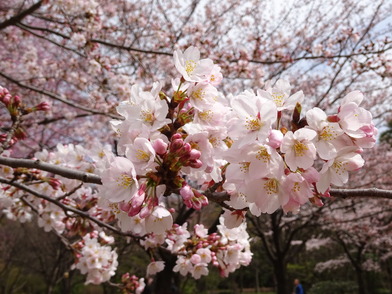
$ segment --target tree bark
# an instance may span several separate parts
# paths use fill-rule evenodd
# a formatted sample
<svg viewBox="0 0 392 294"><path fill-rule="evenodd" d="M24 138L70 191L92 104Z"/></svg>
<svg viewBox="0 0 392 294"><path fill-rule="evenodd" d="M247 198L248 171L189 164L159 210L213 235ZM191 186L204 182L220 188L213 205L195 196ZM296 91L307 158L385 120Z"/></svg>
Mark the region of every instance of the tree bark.
<svg viewBox="0 0 392 294"><path fill-rule="evenodd" d="M177 281L175 272L172 271L176 263L176 257L168 252L160 251L160 255L165 262L165 267L163 271L159 272L156 276L152 293L157 294L179 294L178 285L178 281Z"/></svg>
<svg viewBox="0 0 392 294"><path fill-rule="evenodd" d="M278 258L274 264L274 271L277 285L276 292L278 294L288 294L287 280L286 271L286 265L282 259Z"/></svg>
<svg viewBox="0 0 392 294"><path fill-rule="evenodd" d="M356 272L358 287L358 293L361 294L367 294L367 290L364 277L363 275L363 271L361 269L357 268L356 267Z"/></svg>

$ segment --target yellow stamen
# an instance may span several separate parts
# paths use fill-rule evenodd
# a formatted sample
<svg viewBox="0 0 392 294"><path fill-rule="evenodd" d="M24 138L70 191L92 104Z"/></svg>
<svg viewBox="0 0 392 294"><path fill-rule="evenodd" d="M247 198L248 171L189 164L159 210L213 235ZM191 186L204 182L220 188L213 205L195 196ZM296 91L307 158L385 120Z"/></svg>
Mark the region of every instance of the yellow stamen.
<svg viewBox="0 0 392 294"><path fill-rule="evenodd" d="M264 146L261 146L257 153L256 158L259 160L261 160L265 162L266 163L270 161L271 157L267 150Z"/></svg>
<svg viewBox="0 0 392 294"><path fill-rule="evenodd" d="M269 179L264 185L264 189L265 189L268 195L277 194L279 189L278 188L278 181L275 179Z"/></svg>
<svg viewBox="0 0 392 294"><path fill-rule="evenodd" d="M136 152L136 158L142 161L147 161L151 158L150 157L149 153L145 152L144 150L138 149Z"/></svg>
<svg viewBox="0 0 392 294"><path fill-rule="evenodd" d="M308 147L304 144L302 142L296 141L296 142L293 147L296 156L302 156L304 155L306 150L308 150Z"/></svg>
<svg viewBox="0 0 392 294"><path fill-rule="evenodd" d="M332 167L334 170L336 174L341 175L346 171L346 168L347 162L337 161L335 161L332 166Z"/></svg>
<svg viewBox="0 0 392 294"><path fill-rule="evenodd" d="M244 173L248 173L249 171L250 162L241 162L240 165L240 171Z"/></svg>
<svg viewBox="0 0 392 294"><path fill-rule="evenodd" d="M331 127L329 126L325 126L319 135L320 139L324 140L325 141L329 141L334 139L338 136L337 135L336 131L331 130Z"/></svg>
<svg viewBox="0 0 392 294"><path fill-rule="evenodd" d="M198 113L199 118L204 121L206 122L210 122L212 119L213 118L212 111L208 110L201 112Z"/></svg>
<svg viewBox="0 0 392 294"><path fill-rule="evenodd" d="M125 189L131 187L129 186L133 185L134 181L132 177L126 174L121 174L116 180L117 183L119 187L121 187Z"/></svg>
<svg viewBox="0 0 392 294"><path fill-rule="evenodd" d="M205 95L205 90L204 92L201 88L197 90L196 90L191 93L191 98L192 98L196 100L203 100Z"/></svg>
<svg viewBox="0 0 392 294"><path fill-rule="evenodd" d="M295 182L293 188L291 189L293 193L294 192L299 192L300 191L300 187L299 182Z"/></svg>
<svg viewBox="0 0 392 294"><path fill-rule="evenodd" d="M153 113L149 110L142 110L141 113L141 118L146 122L151 124L152 125L156 119Z"/></svg>
<svg viewBox="0 0 392 294"><path fill-rule="evenodd" d="M284 100L285 94L280 92L274 92L276 93L272 93L273 100L278 107L282 107L284 103Z"/></svg>
<svg viewBox="0 0 392 294"><path fill-rule="evenodd" d="M252 131L256 131L260 130L263 125L263 124L259 118L253 118L253 119L249 117L249 118L246 119L246 126L245 126L247 130Z"/></svg>
<svg viewBox="0 0 392 294"><path fill-rule="evenodd" d="M185 71L186 71L188 75L192 73L195 69L196 67L196 62L193 60L187 60L185 63Z"/></svg>

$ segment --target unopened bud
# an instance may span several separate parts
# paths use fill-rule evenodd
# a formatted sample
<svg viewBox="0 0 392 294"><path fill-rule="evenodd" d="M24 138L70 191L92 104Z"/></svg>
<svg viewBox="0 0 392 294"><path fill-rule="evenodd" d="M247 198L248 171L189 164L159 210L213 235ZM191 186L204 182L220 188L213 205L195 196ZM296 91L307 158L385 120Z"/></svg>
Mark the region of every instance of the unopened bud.
<svg viewBox="0 0 392 294"><path fill-rule="evenodd" d="M202 202L197 198L193 198L192 201L192 207L197 210L200 210L202 207Z"/></svg>
<svg viewBox="0 0 392 294"><path fill-rule="evenodd" d="M201 152L200 151L196 149L192 149L190 152L190 156L189 159L194 160L196 160L200 158L201 154Z"/></svg>
<svg viewBox="0 0 392 294"><path fill-rule="evenodd" d="M327 117L328 122L339 122L340 119L339 118L337 115L331 115Z"/></svg>
<svg viewBox="0 0 392 294"><path fill-rule="evenodd" d="M21 103L21 98L19 96L15 95L13 98L11 103L12 103L14 107L19 107Z"/></svg>
<svg viewBox="0 0 392 294"><path fill-rule="evenodd" d="M147 205L145 206L141 209L139 214L140 218L145 218L149 216L150 214L151 216L152 210L149 206L150 205Z"/></svg>
<svg viewBox="0 0 392 294"><path fill-rule="evenodd" d="M202 195L203 196L199 198L201 201L202 206L207 206L209 202L208 203L208 198L206 196Z"/></svg>
<svg viewBox="0 0 392 294"><path fill-rule="evenodd" d="M190 200L194 195L194 194L191 187L188 185L184 186L184 187L180 189L180 194L182 197L184 201Z"/></svg>
<svg viewBox="0 0 392 294"><path fill-rule="evenodd" d="M268 138L268 145L275 149L279 147L280 147L281 144L284 136L283 137L283 133L279 130L271 130L270 134Z"/></svg>
<svg viewBox="0 0 392 294"><path fill-rule="evenodd" d="M196 254L193 254L190 259L190 260L193 264L197 264L201 262L201 258L200 255Z"/></svg>
<svg viewBox="0 0 392 294"><path fill-rule="evenodd" d="M26 138L27 136L26 132L21 128L17 128L14 133L14 137L19 140L22 140Z"/></svg>
<svg viewBox="0 0 392 294"><path fill-rule="evenodd" d="M125 212L128 212L129 211L131 207L130 203L121 202L120 204L119 202L119 209Z"/></svg>
<svg viewBox="0 0 392 294"><path fill-rule="evenodd" d="M194 160L190 161L189 166L191 166L193 168L198 168L202 167L203 164L200 160L196 159L198 160Z"/></svg>
<svg viewBox="0 0 392 294"><path fill-rule="evenodd" d="M184 143L185 142L181 139L176 139L172 141L170 145L170 152L174 152L173 153L177 151L183 147Z"/></svg>
<svg viewBox="0 0 392 294"><path fill-rule="evenodd" d="M158 139L154 141L152 145L155 151L158 155L163 155L165 154L167 150L168 144L166 143L161 139Z"/></svg>
<svg viewBox="0 0 392 294"><path fill-rule="evenodd" d="M189 143L185 143L183 146L183 149L184 153L190 153L192 149L191 145Z"/></svg>
<svg viewBox="0 0 392 294"><path fill-rule="evenodd" d="M53 178L49 178L48 183L54 190L58 190L61 186L61 183L59 179Z"/></svg>
<svg viewBox="0 0 392 294"><path fill-rule="evenodd" d="M47 102L42 102L40 103L33 108L37 111L46 111L50 110L51 107L49 103Z"/></svg>
<svg viewBox="0 0 392 294"><path fill-rule="evenodd" d="M182 135L179 133L175 133L177 134L174 134L171 138L172 141L178 139L182 139Z"/></svg>

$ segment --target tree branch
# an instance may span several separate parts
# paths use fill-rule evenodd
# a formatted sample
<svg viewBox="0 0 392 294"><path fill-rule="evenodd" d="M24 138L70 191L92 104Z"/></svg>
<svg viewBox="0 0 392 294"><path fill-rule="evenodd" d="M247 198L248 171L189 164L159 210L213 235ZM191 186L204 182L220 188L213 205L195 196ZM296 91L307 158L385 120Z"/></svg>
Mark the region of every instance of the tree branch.
<svg viewBox="0 0 392 294"><path fill-rule="evenodd" d="M14 16L7 20L1 23L0 24L0 30L1 30L9 26L14 25L19 22L27 16L29 15L41 7L43 0L41 0L27 9L23 11L19 14L15 16Z"/></svg>
<svg viewBox="0 0 392 294"><path fill-rule="evenodd" d="M33 86L27 85L24 84L5 74L1 72L0 71L0 76L23 88L39 93L61 102L70 106L74 108L88 112L99 115L103 115L108 116L115 119L124 119L120 116L116 115L99 111L80 105L72 101L69 101L55 94L42 89L37 88Z"/></svg>
<svg viewBox="0 0 392 294"><path fill-rule="evenodd" d="M365 197L372 198L377 198L392 199L392 191L374 188L369 188L367 189L331 189L330 191L330 195L337 198L341 198L345 199L350 198L361 198Z"/></svg>
<svg viewBox="0 0 392 294"><path fill-rule="evenodd" d="M15 168L22 167L39 169L71 179L75 179L87 183L102 184L100 176L90 173L72 169L53 164L31 159L20 159L0 156L0 164ZM337 198L347 199L348 198L362 198L366 197L371 198L375 198L392 199L392 191L374 188L370 188L366 189L330 189L330 195ZM230 199L230 195L226 192L206 192L203 194L211 200L220 204Z"/></svg>
<svg viewBox="0 0 392 294"><path fill-rule="evenodd" d="M21 167L28 168L33 168L53 173L54 174L62 176L66 178L79 180L83 182L88 183L102 184L101 179L99 176L91 173L85 172L64 167L53 164L46 163L39 160L26 159L22 159L12 158L0 156L0 164L6 165L15 168Z"/></svg>
<svg viewBox="0 0 392 294"><path fill-rule="evenodd" d="M29 193L37 197L48 201L54 204L59 207L65 211L69 211L74 213L77 215L90 220L100 226L106 228L115 233L124 236L135 238L132 234L126 233L121 231L110 225L91 216L86 212L85 212L64 204L57 200L45 195L41 194L25 185L20 183L11 181L0 177L0 183L6 184L14 187Z"/></svg>

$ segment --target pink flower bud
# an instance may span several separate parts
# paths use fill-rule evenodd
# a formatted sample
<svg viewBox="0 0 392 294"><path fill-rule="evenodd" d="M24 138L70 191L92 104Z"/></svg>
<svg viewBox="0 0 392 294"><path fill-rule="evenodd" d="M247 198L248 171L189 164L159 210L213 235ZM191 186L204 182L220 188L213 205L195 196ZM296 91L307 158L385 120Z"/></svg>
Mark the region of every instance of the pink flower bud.
<svg viewBox="0 0 392 294"><path fill-rule="evenodd" d="M131 206L129 203L128 203L123 202L119 203L119 209L125 212L128 212L130 210Z"/></svg>
<svg viewBox="0 0 392 294"><path fill-rule="evenodd" d="M209 202L208 203L208 198L206 196L202 195L202 197L198 198L201 200L202 206L207 206Z"/></svg>
<svg viewBox="0 0 392 294"><path fill-rule="evenodd" d="M139 214L140 218L145 218L149 216L150 214L151 216L152 210L153 209L148 206L150 205L147 205L145 206L141 209Z"/></svg>
<svg viewBox="0 0 392 294"><path fill-rule="evenodd" d="M152 145L155 151L158 155L163 155L165 154L167 150L168 144L166 143L161 139L158 139L154 141Z"/></svg>
<svg viewBox="0 0 392 294"><path fill-rule="evenodd" d="M189 153L191 152L192 148L190 144L189 143L185 143L183 146L183 149L184 153L188 154Z"/></svg>
<svg viewBox="0 0 392 294"><path fill-rule="evenodd" d="M7 107L10 103L11 99L11 95L8 93L3 96L0 96L0 101L2 101Z"/></svg>
<svg viewBox="0 0 392 294"><path fill-rule="evenodd" d="M198 160L194 160L190 161L189 166L191 166L193 168L198 168L202 167L203 164L200 160L196 159Z"/></svg>
<svg viewBox="0 0 392 294"><path fill-rule="evenodd" d="M327 117L328 122L339 122L340 119L339 118L337 115L331 115Z"/></svg>
<svg viewBox="0 0 392 294"><path fill-rule="evenodd" d="M281 144L284 136L283 137L283 133L279 130L271 130L271 131L268 138L268 145L272 147L272 148L276 148L280 147Z"/></svg>
<svg viewBox="0 0 392 294"><path fill-rule="evenodd" d="M184 201L190 200L194 195L194 194L190 186L188 185L185 186L180 189L180 194L182 197Z"/></svg>
<svg viewBox="0 0 392 294"><path fill-rule="evenodd" d="M302 175L309 184L314 183L319 181L320 177L319 173L315 168L311 167L307 169Z"/></svg>
<svg viewBox="0 0 392 294"><path fill-rule="evenodd" d="M184 204L188 207L186 208L192 208L193 207L192 204L191 200L184 200Z"/></svg>
<svg viewBox="0 0 392 294"><path fill-rule="evenodd" d="M182 148L184 144L184 141L181 139L176 139L172 141L170 146L170 150L171 152L175 152Z"/></svg>
<svg viewBox="0 0 392 294"><path fill-rule="evenodd" d="M130 205L134 211L135 209L139 211L143 203L145 198L145 194L144 193L142 194L137 193L132 197ZM137 214L136 212L135 216Z"/></svg>
<svg viewBox="0 0 392 294"><path fill-rule="evenodd" d="M13 98L12 104L16 107L19 107L21 103L21 98L18 96L16 94Z"/></svg>
<svg viewBox="0 0 392 294"><path fill-rule="evenodd" d="M179 133L174 134L171 138L171 141L173 141L177 139L182 139L182 135Z"/></svg>
<svg viewBox="0 0 392 294"><path fill-rule="evenodd" d="M193 198L192 201L192 207L197 210L200 210L202 207L202 202L197 198Z"/></svg>
<svg viewBox="0 0 392 294"><path fill-rule="evenodd" d="M201 262L201 258L200 255L196 254L193 254L191 258L190 257L190 261L194 264L197 264Z"/></svg>
<svg viewBox="0 0 392 294"><path fill-rule="evenodd" d="M34 107L37 111L46 111L50 110L51 107L49 103L47 102L42 102L40 103Z"/></svg>
<svg viewBox="0 0 392 294"><path fill-rule="evenodd" d="M51 187L55 190L57 190L61 187L61 183L60 180L59 180L55 178L50 178L48 182Z"/></svg>
<svg viewBox="0 0 392 294"><path fill-rule="evenodd" d="M190 152L190 156L189 159L194 160L196 160L200 158L201 154L201 152L200 151L196 149L192 149Z"/></svg>
<svg viewBox="0 0 392 294"><path fill-rule="evenodd" d="M131 207L128 212L128 216L133 217L140 213L142 208L141 204L140 206Z"/></svg>

